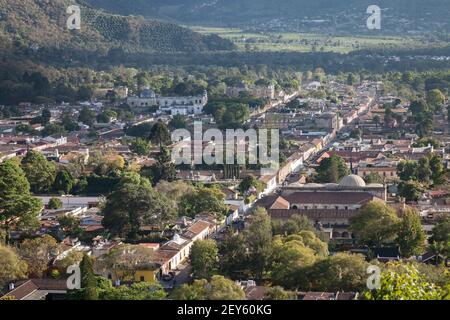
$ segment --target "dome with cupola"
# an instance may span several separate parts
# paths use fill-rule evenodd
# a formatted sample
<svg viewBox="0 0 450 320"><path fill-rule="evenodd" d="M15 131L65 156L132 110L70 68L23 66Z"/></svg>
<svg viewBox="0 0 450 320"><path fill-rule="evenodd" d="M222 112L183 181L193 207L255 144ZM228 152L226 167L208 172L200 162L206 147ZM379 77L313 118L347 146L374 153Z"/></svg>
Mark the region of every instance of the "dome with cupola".
<svg viewBox="0 0 450 320"><path fill-rule="evenodd" d="M366 185L365 181L359 176L357 175L352 174L352 175L345 176L340 182L339 185L339 187L344 188L358 188L365 187Z"/></svg>

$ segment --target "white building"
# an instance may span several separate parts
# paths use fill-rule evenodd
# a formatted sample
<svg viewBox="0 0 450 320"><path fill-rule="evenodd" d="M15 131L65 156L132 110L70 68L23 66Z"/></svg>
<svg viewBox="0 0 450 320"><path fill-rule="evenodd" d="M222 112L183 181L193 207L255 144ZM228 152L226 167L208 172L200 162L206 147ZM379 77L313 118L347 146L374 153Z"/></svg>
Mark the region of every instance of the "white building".
<svg viewBox="0 0 450 320"><path fill-rule="evenodd" d="M182 114L183 115L193 114L197 115L203 113L203 108L208 102L208 95L206 91L201 95L181 97L164 97L157 95L150 89L146 88L141 92L139 96L132 96L127 98L127 103L132 107L143 107L158 106L160 111L174 115Z"/></svg>

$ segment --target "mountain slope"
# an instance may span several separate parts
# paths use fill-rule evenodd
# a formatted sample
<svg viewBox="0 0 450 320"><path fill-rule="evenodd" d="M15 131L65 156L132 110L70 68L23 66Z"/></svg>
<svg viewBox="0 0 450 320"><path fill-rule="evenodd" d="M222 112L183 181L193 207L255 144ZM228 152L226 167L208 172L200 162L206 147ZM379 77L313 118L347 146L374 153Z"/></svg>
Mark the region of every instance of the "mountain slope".
<svg viewBox="0 0 450 320"><path fill-rule="evenodd" d="M107 13L85 6L81 6L82 19L81 30L71 31L67 30L66 21L69 15L65 12L68 6L77 2L70 0L0 0L0 37L5 43L5 47L28 47L32 45L42 48L64 48L76 50L109 50L113 48L120 48L127 52L183 52L232 49L233 45L228 41L215 36L204 36L171 23L149 20L139 17L127 17Z"/></svg>
<svg viewBox="0 0 450 320"><path fill-rule="evenodd" d="M371 0L231 0L84 0L95 6L113 12L125 14L135 14L172 20L190 24L241 27L258 26L262 28L271 28L278 27L291 30L302 31L318 31L329 32L331 27L338 30L362 33L367 32L365 21L368 16L365 11L369 5L377 4L382 8L384 25L381 32L409 33L435 31L450 31L450 22L448 18L450 11L450 2L446 0L379 0L375 2Z"/></svg>

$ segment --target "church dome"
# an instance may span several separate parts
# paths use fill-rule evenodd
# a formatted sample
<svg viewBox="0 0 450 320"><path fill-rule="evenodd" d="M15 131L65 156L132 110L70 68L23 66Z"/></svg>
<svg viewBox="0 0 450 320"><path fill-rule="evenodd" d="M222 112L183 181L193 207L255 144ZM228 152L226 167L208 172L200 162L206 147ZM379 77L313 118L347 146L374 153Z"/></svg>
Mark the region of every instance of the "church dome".
<svg viewBox="0 0 450 320"><path fill-rule="evenodd" d="M343 178L342 179L339 184L340 187L354 188L366 187L366 184L365 182L360 176L352 174Z"/></svg>

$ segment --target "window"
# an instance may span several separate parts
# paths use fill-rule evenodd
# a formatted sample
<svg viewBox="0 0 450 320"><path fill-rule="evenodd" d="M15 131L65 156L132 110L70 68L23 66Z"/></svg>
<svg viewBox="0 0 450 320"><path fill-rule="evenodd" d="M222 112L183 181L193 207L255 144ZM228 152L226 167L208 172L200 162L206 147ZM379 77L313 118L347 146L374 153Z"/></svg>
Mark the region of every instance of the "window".
<svg viewBox="0 0 450 320"><path fill-rule="evenodd" d="M145 277L144 276L140 276L140 281L143 282L145 281Z"/></svg>

